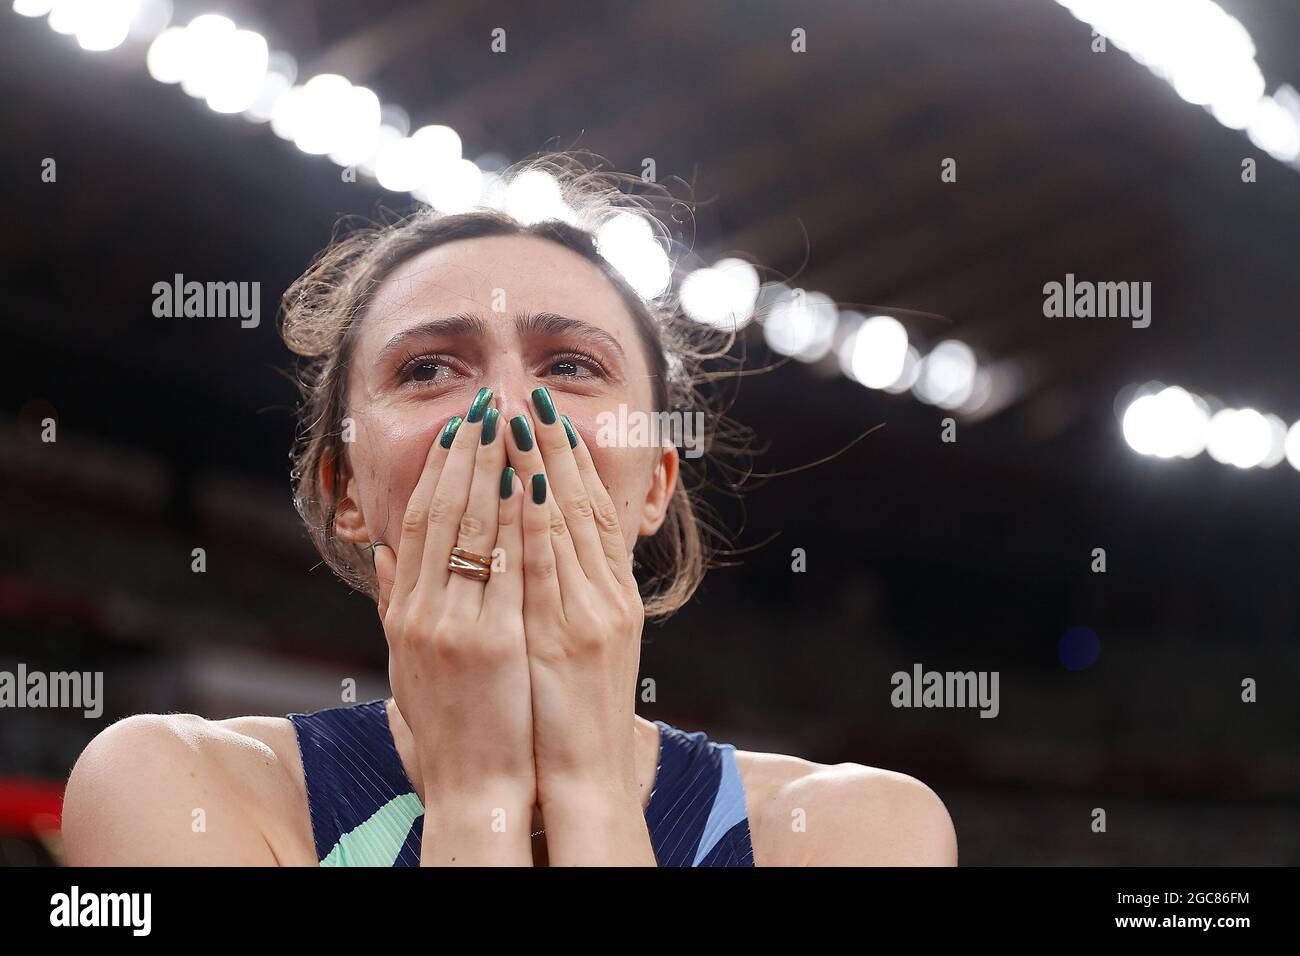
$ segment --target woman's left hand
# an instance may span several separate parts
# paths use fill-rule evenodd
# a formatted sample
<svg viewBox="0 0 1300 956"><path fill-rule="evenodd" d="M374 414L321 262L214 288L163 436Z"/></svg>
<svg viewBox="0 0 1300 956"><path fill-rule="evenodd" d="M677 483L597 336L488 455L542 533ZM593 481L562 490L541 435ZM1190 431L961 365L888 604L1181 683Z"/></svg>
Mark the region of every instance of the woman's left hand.
<svg viewBox="0 0 1300 956"><path fill-rule="evenodd" d="M599 478L589 451L575 430L559 417L546 388L533 391L534 415L512 418L508 457L524 482L524 627L532 693L534 746L538 800L547 834L548 857L552 865L623 862L655 865L636 775L635 699L644 611L617 509Z"/></svg>

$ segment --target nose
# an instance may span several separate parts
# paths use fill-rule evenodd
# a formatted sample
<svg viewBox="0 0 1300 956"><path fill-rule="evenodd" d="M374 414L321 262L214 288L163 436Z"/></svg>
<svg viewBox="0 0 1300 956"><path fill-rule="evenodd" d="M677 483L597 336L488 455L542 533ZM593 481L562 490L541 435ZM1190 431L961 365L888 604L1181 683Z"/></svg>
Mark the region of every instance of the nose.
<svg viewBox="0 0 1300 956"><path fill-rule="evenodd" d="M532 406L531 393L538 383L517 357L506 354L489 367L486 384L492 388L494 393L494 403L504 420L508 421L521 414L531 417Z"/></svg>

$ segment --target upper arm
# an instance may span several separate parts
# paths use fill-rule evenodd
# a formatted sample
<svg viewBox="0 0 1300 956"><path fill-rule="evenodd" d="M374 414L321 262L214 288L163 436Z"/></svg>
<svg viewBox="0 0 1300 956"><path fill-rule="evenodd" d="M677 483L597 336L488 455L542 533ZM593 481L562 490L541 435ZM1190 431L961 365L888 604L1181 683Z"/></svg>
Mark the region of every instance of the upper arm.
<svg viewBox="0 0 1300 956"><path fill-rule="evenodd" d="M126 718L105 729L92 740L75 764L64 795L62 831L67 861L72 866L191 865L273 865L277 860L255 822L238 797L237 781L222 757L222 743L205 720L189 715L145 715Z"/></svg>
<svg viewBox="0 0 1300 956"><path fill-rule="evenodd" d="M769 804L763 829L770 834L776 857L786 865L836 866L952 866L957 864L956 834L949 814L941 799L921 781L904 774L848 763L821 768L789 782Z"/></svg>

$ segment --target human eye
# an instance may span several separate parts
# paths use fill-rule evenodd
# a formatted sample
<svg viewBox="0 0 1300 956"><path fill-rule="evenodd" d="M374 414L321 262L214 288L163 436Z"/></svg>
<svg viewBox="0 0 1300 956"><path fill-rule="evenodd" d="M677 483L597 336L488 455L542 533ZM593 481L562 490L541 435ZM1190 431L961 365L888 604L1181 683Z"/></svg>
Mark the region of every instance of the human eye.
<svg viewBox="0 0 1300 956"><path fill-rule="evenodd" d="M568 350L552 356L548 359L546 373L557 377L584 378L591 376L606 377L607 373L601 361L588 353L577 350Z"/></svg>
<svg viewBox="0 0 1300 956"><path fill-rule="evenodd" d="M402 386L415 388L425 388L443 383L456 373L455 363L450 357L434 354L408 355L400 362L397 371L397 379Z"/></svg>

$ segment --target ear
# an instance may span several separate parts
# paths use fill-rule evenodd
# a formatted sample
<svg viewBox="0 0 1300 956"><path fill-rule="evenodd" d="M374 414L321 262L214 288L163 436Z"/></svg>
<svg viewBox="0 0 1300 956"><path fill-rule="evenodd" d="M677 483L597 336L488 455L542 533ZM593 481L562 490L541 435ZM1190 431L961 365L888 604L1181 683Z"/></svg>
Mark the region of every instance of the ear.
<svg viewBox="0 0 1300 956"><path fill-rule="evenodd" d="M677 484L679 473L679 457L676 447L670 445L665 448L655 464L650 485L647 491L643 507L638 535L642 537L653 536L663 524Z"/></svg>
<svg viewBox="0 0 1300 956"><path fill-rule="evenodd" d="M320 485L336 503L334 522L334 534L341 540L356 544L370 545L371 539L358 499L354 480L347 465L332 456L322 459L320 470Z"/></svg>

